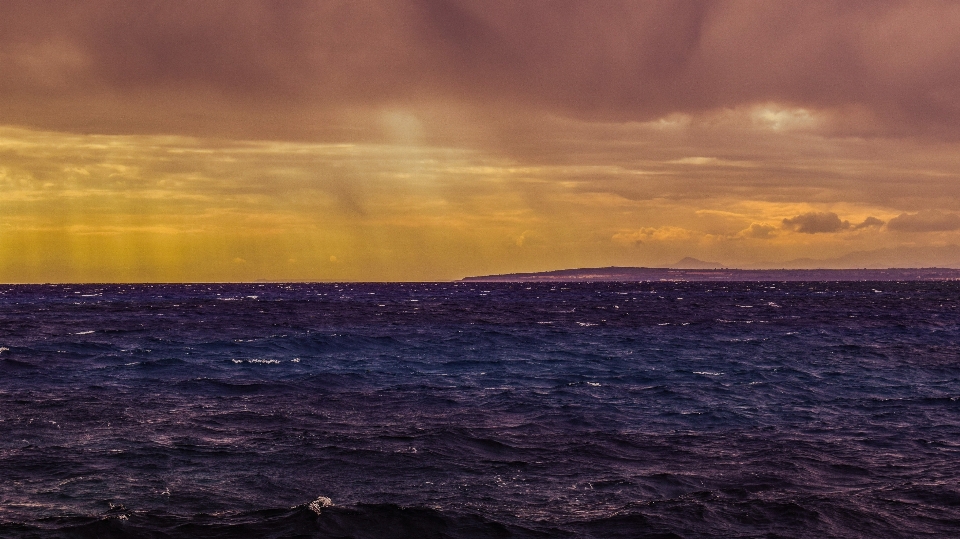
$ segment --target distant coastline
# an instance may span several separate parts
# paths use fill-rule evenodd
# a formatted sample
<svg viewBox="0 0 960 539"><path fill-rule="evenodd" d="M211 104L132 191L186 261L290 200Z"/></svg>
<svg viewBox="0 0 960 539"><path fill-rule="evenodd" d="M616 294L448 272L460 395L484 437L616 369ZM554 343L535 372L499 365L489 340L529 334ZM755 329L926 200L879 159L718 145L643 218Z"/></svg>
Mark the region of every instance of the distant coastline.
<svg viewBox="0 0 960 539"><path fill-rule="evenodd" d="M580 268L528 273L518 273L465 277L461 282L590 282L671 281L937 281L960 280L960 269L948 268L899 268L877 269L691 269L633 267L604 267L600 268Z"/></svg>

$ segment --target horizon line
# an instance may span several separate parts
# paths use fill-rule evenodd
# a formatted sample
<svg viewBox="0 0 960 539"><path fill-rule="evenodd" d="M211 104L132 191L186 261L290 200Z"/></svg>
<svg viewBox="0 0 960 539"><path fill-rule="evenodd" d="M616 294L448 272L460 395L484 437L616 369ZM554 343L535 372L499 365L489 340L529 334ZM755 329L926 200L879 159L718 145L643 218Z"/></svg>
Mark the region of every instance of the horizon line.
<svg viewBox="0 0 960 539"><path fill-rule="evenodd" d="M466 276L453 279L425 280L333 280L311 279L305 280L265 279L226 281L59 281L33 282L0 282L0 286L34 286L99 285L230 285L273 284L427 284L456 283L487 278L500 278L512 276L527 276L546 275L565 272L600 270L650 270L680 272L816 272L820 271L839 272L927 271L955 271L960 272L960 268L942 266L867 268L832 268L828 267L808 268L743 268L733 267L683 268L664 266L595 266L536 271L499 273ZM641 280L627 280L626 282L638 282Z"/></svg>

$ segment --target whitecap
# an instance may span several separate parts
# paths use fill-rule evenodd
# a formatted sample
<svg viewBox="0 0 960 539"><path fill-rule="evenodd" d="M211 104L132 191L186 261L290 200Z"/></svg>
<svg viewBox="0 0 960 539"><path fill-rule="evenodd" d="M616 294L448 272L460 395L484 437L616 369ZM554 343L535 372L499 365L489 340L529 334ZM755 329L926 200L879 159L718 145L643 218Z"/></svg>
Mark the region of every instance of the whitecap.
<svg viewBox="0 0 960 539"><path fill-rule="evenodd" d="M254 358L256 359L251 359L247 360L249 362L247 363L258 364L279 364L280 362L279 360L271 359L258 359Z"/></svg>
<svg viewBox="0 0 960 539"><path fill-rule="evenodd" d="M87 331L83 331L75 333L73 334L78 335L85 335L95 333L95 331L93 330L89 330Z"/></svg>
<svg viewBox="0 0 960 539"><path fill-rule="evenodd" d="M334 505L330 497L323 496L319 496L318 498L308 504L308 508L317 514L321 514L323 508L331 507Z"/></svg>

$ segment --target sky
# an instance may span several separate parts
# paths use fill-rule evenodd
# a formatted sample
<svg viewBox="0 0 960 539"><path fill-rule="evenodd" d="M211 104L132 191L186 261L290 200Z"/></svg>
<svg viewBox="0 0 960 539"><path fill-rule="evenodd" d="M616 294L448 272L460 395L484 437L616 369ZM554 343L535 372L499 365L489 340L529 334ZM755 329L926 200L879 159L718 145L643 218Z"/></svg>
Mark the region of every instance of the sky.
<svg viewBox="0 0 960 539"><path fill-rule="evenodd" d="M0 2L0 282L154 282L290 280L329 281L443 281L473 275L604 266L666 266L688 256L736 268L960 266L960 2L876 1L454 1L42 1Z"/></svg>

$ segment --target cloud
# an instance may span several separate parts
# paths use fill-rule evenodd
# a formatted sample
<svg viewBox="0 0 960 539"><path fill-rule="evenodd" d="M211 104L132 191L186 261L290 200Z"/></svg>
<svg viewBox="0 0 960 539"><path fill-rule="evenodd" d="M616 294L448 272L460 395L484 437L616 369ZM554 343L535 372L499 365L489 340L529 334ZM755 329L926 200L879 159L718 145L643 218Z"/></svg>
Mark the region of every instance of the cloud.
<svg viewBox="0 0 960 539"><path fill-rule="evenodd" d="M217 130L220 135L244 131L264 137L360 136L352 126L320 124L351 108L387 108L426 101L469 104L510 119L517 109L593 121L648 121L679 113L694 114L774 102L785 108L763 111L754 119L776 129L810 125L819 111L834 111L845 129L960 137L960 45L953 30L960 25L960 5L948 2L809 2L609 1L599 4L570 1L400 0L373 2L321 2L252 0L195 2L93 0L82 3L0 3L0 83L7 121L33 127L195 134Z"/></svg>
<svg viewBox="0 0 960 539"><path fill-rule="evenodd" d="M836 232L850 227L849 221L842 221L836 213L830 212L808 212L792 218L787 218L783 219L782 224L785 229L807 234L826 233Z"/></svg>
<svg viewBox="0 0 960 539"><path fill-rule="evenodd" d="M689 240L693 237L693 233L689 230L681 227L669 226L664 226L660 227L646 227L632 231L625 231L617 233L612 236L612 240L618 243L632 245L642 244L646 242L672 242Z"/></svg>
<svg viewBox="0 0 960 539"><path fill-rule="evenodd" d="M770 239L776 235L776 227L768 224L760 223L752 223L749 227L738 233L738 236L743 237L757 239Z"/></svg>
<svg viewBox="0 0 960 539"><path fill-rule="evenodd" d="M903 213L891 219L887 225L888 230L900 232L926 232L951 231L960 229L960 215L942 212L938 210L924 210L913 214Z"/></svg>
<svg viewBox="0 0 960 539"><path fill-rule="evenodd" d="M878 228L884 225L884 221L873 216L869 216L862 222L852 227L854 230L858 230L866 228Z"/></svg>

